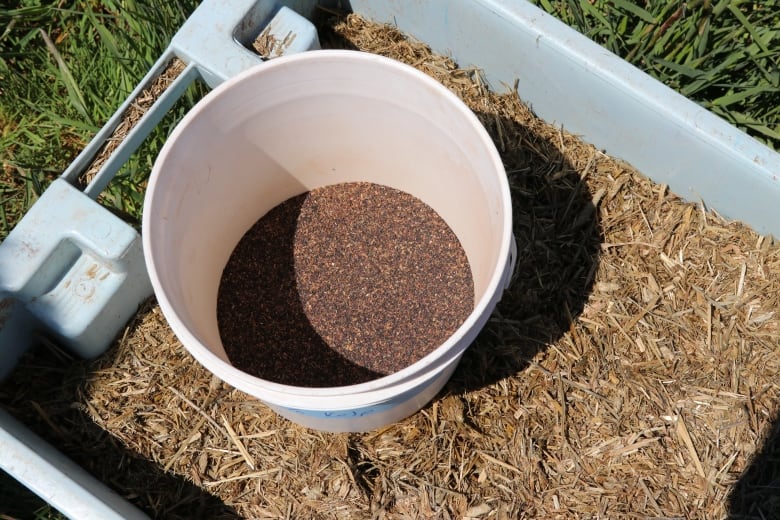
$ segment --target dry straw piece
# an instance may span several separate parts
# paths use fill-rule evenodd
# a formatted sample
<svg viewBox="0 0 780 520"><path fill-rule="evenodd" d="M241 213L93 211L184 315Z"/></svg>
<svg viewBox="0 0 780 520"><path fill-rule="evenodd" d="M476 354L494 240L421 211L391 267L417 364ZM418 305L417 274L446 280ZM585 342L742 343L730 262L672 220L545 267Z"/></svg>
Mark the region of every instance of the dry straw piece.
<svg viewBox="0 0 780 520"><path fill-rule="evenodd" d="M103 165L123 141L129 133L165 90L184 70L186 66L183 61L174 58L161 72L157 77L152 80L147 88L143 89L139 96L135 98L123 115L119 123L98 153L94 160L85 171L80 174L78 181L80 185L85 187L98 173Z"/></svg>
<svg viewBox="0 0 780 520"><path fill-rule="evenodd" d="M544 518L778 518L780 506L776 490L777 460L778 360L780 251L772 240L675 195L560 128L539 121L514 93L489 93L476 70L465 70L391 28L350 15L320 32L324 44L379 53L413 65L445 84L474 110L494 138L504 160L511 184L519 259L512 286L442 393L413 417L380 430L362 434L330 434L304 429L278 417L261 403L215 379L187 354L152 301L144 308L110 352L93 363L64 363L47 350L28 357L0 392L3 405L119 491L158 518L443 518Z"/></svg>

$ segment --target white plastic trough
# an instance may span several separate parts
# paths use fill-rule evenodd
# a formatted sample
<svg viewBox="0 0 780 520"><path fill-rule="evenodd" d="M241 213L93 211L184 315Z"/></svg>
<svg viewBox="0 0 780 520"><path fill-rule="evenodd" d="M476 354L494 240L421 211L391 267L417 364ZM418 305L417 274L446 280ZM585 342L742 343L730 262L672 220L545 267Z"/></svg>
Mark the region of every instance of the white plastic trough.
<svg viewBox="0 0 780 520"><path fill-rule="evenodd" d="M673 192L688 200L700 202L728 218L743 221L760 233L780 236L780 179L780 155L653 79L524 0L431 0L425 3L414 0L377 1L350 0L352 10L372 20L396 25L402 31L430 45L435 51L453 57L459 65L480 68L493 90L500 92L517 81L519 95L543 119L562 126L611 155L627 161L656 182L667 184ZM315 11L316 1L205 0L181 29L143 84L174 54L190 64L183 76L190 81L198 76L212 87L259 61L243 47L284 5L308 19ZM82 519L143 518L143 514L31 433L6 413L0 413L0 466L69 517ZM86 196L95 197L160 117L153 113L124 150L117 152L101 178L87 189ZM62 177L69 181L110 134L119 117L115 116ZM25 334L29 329L27 321L18 321L10 332L7 314L0 313L0 337ZM0 369L15 362L2 359L17 356L22 349L0 342ZM288 17L293 29L310 39L309 26ZM183 91L187 81L171 89L175 97ZM173 102L167 98L159 105L169 107ZM15 267L2 263L0 272ZM117 113L131 101L130 97Z"/></svg>

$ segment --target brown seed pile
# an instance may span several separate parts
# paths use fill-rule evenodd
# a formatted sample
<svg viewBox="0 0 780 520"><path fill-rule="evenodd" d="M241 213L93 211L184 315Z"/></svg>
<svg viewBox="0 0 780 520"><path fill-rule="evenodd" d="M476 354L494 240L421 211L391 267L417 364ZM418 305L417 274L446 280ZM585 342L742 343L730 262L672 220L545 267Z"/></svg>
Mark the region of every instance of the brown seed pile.
<svg viewBox="0 0 780 520"><path fill-rule="evenodd" d="M339 386L364 382L402 369L423 357L451 336L473 309L474 291L469 262L455 234L434 210L410 194L377 184L356 181L319 188L287 200L258 220L237 245L223 273L218 298L218 319L222 340L232 364L247 372L272 381L299 386Z"/></svg>
<svg viewBox="0 0 780 520"><path fill-rule="evenodd" d="M418 67L457 93L480 118L497 145L509 177L519 255L511 287L441 393L412 417L378 430L360 434L328 434L293 425L250 396L223 383L196 362L176 338L154 300L142 308L115 346L95 361L72 362L44 349L24 359L10 379L0 386L0 405L154 518L185 519L198 518L417 519L717 519L780 518L777 484L780 480L780 250L777 241L687 201L563 130L538 119L514 92L499 95L486 89L477 70L462 68L392 28L352 16L318 27L323 47L347 47L382 54Z"/></svg>

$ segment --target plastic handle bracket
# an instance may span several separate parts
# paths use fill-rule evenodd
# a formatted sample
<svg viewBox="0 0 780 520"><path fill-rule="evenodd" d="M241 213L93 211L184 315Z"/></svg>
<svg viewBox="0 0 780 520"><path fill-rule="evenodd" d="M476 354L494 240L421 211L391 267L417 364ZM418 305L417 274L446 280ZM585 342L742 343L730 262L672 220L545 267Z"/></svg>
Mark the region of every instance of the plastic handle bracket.
<svg viewBox="0 0 780 520"><path fill-rule="evenodd" d="M153 293L143 259L140 237L137 231L61 178L52 183L0 246L0 293L8 306L23 305L28 313L35 318L38 328L50 333L81 357L94 357L104 351L122 327L137 310L138 303ZM5 344L26 339L0 336ZM29 327L10 327L9 330L28 331ZM3 325L4 333L9 323ZM19 313L10 314L8 319ZM4 352L6 345L0 345Z"/></svg>

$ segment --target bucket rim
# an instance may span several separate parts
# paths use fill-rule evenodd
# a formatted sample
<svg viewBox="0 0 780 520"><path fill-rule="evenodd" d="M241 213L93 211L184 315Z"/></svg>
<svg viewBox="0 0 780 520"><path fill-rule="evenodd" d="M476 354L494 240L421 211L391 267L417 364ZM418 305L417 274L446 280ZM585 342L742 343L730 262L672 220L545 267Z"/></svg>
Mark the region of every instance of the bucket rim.
<svg viewBox="0 0 780 520"><path fill-rule="evenodd" d="M279 57L250 68L223 82L201 99L179 122L162 148L153 166L146 191L142 219L142 239L147 268L158 303L171 328L184 347L200 364L229 384L260 399L282 406L290 405L286 401L290 398L296 399L295 407L318 409L362 406L386 400L391 396L419 385L431 378L456 358L460 357L472 342L457 345L482 321L474 336L480 331L482 326L492 312L504 289L512 242L512 208L509 186L504 166L495 144L478 118L459 97L433 78L411 66L390 58L355 50L315 50ZM209 107L238 86L254 77L290 67L304 66L309 61L349 61L359 64L378 64L410 77L427 87L435 90L470 123L489 156L493 174L499 176L500 199L503 209L501 241L492 274L481 297L477 300L471 313L450 337L422 358L399 371L360 384L329 387L309 387L286 385L253 376L235 367L215 354L188 329L166 295L165 287L157 274L155 254L152 243L150 230L153 226L149 209L155 205L156 187L162 175L162 167L187 127Z"/></svg>

